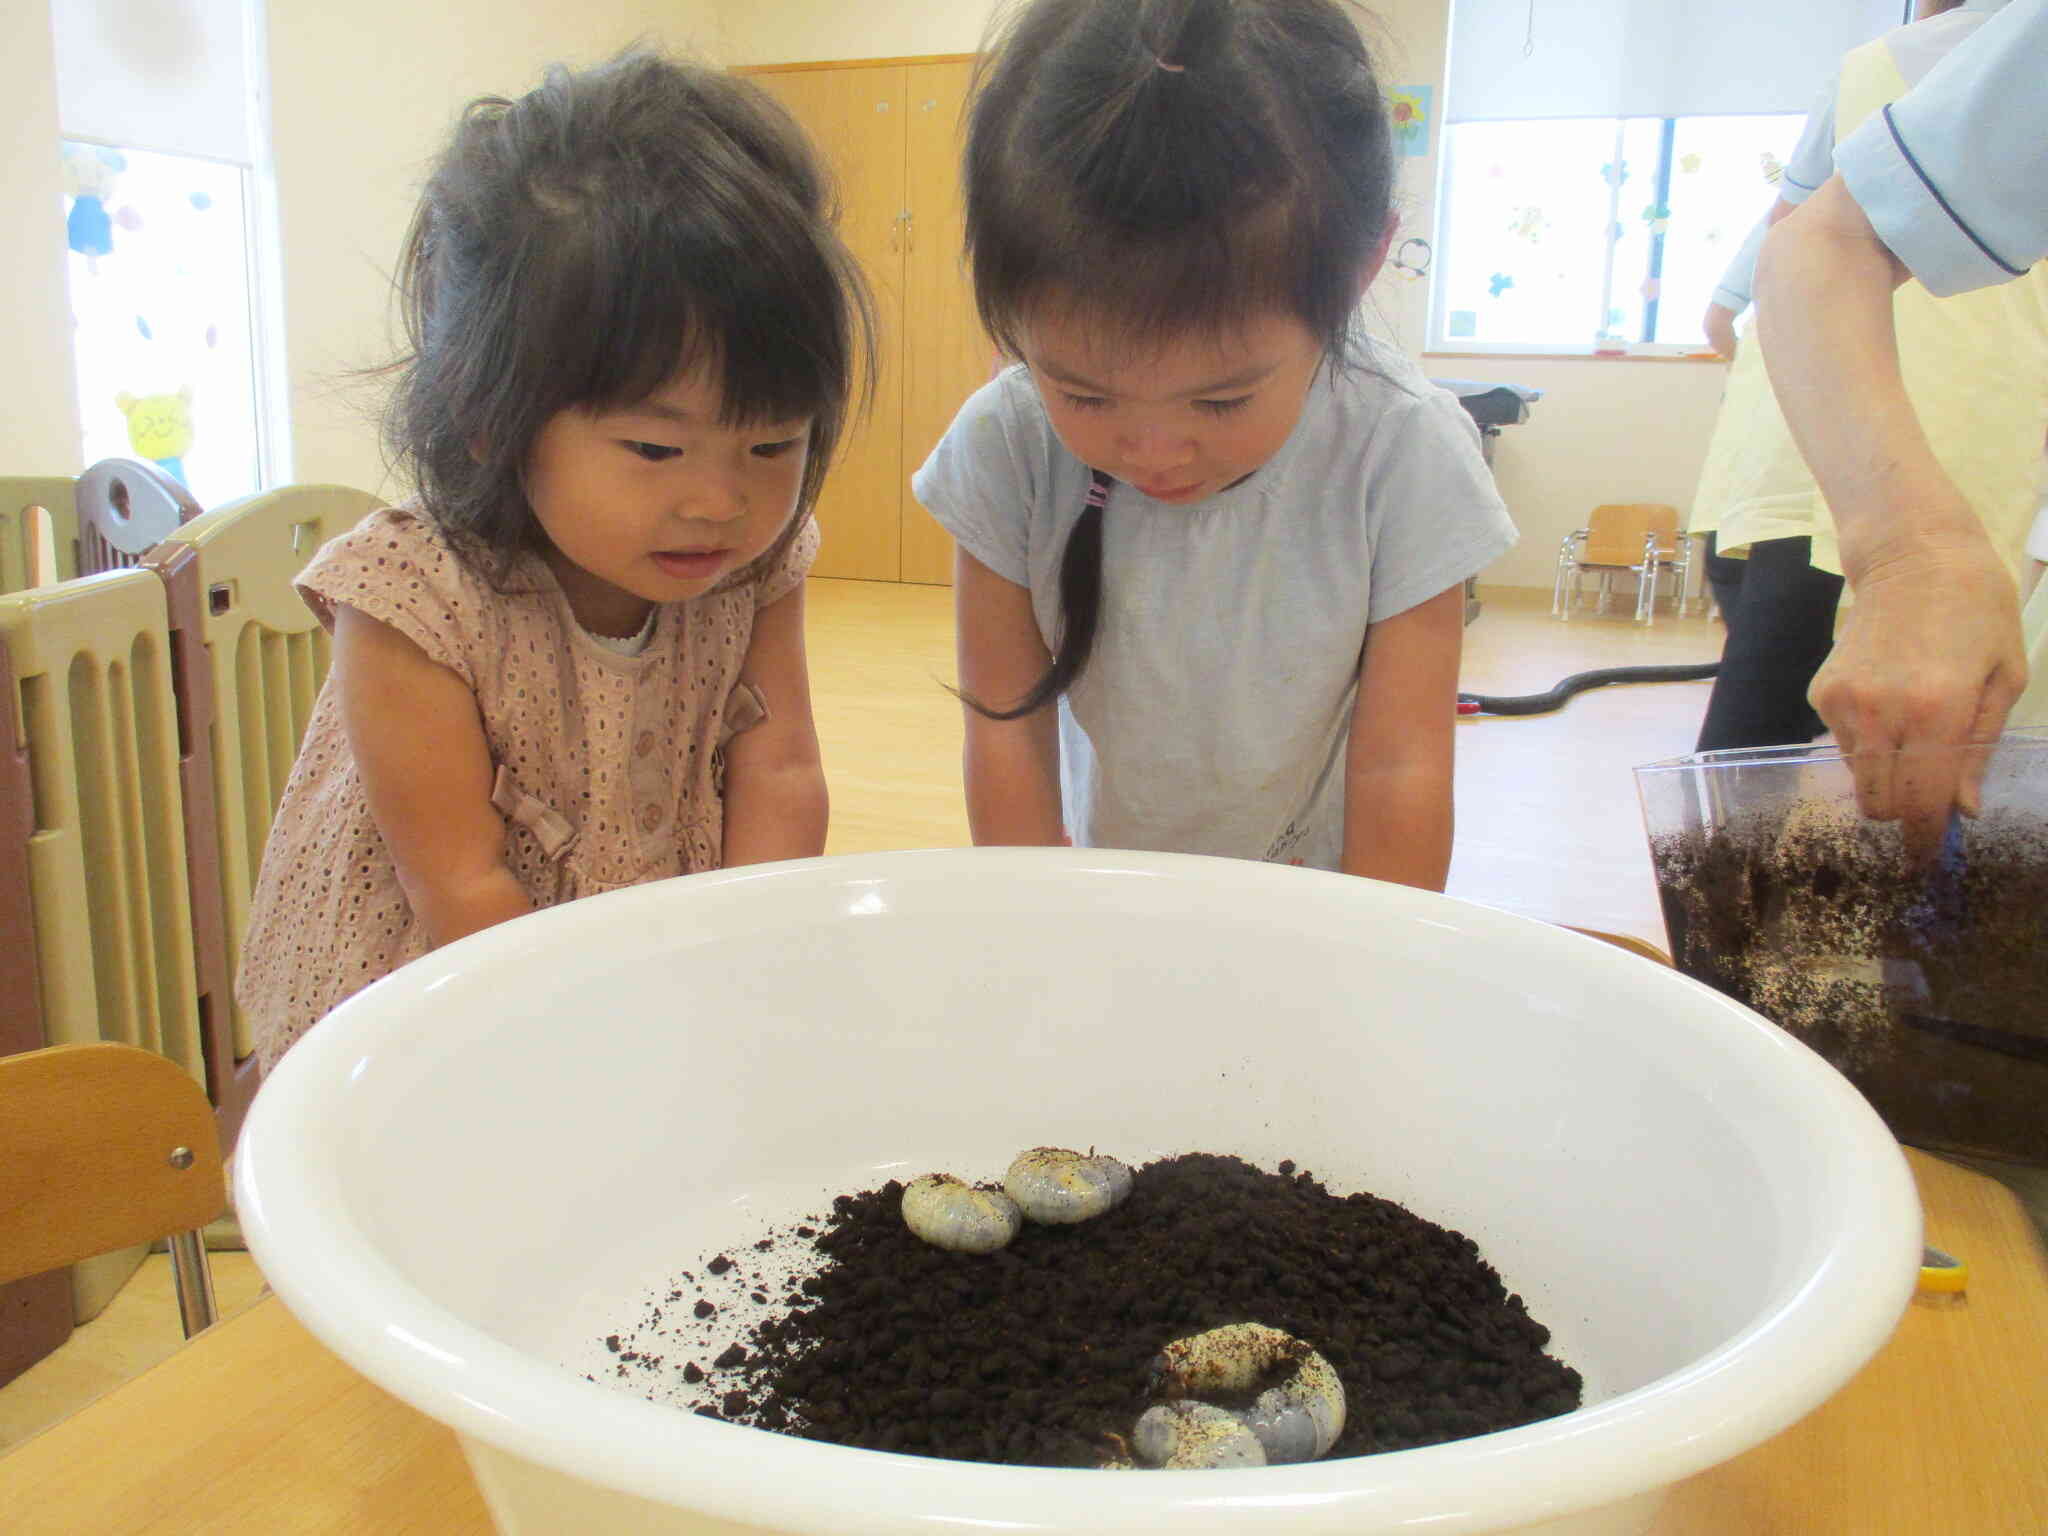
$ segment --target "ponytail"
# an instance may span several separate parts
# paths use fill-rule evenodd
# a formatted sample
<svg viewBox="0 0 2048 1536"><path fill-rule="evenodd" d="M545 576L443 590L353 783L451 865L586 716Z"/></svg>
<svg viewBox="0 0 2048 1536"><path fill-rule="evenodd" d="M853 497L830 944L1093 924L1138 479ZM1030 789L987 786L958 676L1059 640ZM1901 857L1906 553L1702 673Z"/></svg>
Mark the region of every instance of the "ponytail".
<svg viewBox="0 0 2048 1536"><path fill-rule="evenodd" d="M1084 510L1069 532L1062 554L1059 583L1060 619L1056 651L1049 669L1017 703L1007 709L995 709L963 692L962 700L986 718L1001 721L1018 719L1036 712L1071 687L1089 661L1099 624L1103 567L1103 529L1104 509L1113 481L1100 471L1091 471L1091 484Z"/></svg>
<svg viewBox="0 0 2048 1536"><path fill-rule="evenodd" d="M1190 334L1220 334L1263 312L1295 316L1320 340L1333 366L1349 361L1360 279L1386 231L1395 174L1390 124L1370 56L1344 0L1020 0L987 39L971 85L963 160L966 242L980 320L1000 349L1021 357L1031 315L1044 303L1061 304L1117 347L1138 351ZM1051 668L1006 711L961 696L988 719L1019 719L1073 686L1096 639L1102 588L1102 507L1109 481L1100 475L1061 555L1059 636Z"/></svg>

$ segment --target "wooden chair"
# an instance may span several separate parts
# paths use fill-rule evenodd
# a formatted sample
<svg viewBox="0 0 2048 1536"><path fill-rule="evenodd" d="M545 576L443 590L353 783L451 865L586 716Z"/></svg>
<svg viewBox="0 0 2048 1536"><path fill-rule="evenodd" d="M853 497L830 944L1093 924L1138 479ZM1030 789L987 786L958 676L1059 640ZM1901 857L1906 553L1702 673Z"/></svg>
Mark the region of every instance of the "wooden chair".
<svg viewBox="0 0 2048 1536"><path fill-rule="evenodd" d="M188 1339L215 1321L216 1307L201 1229L225 1209L226 1188L212 1105L195 1079L162 1055L118 1043L53 1046L0 1059L0 1282L33 1275L116 1249L168 1238L181 1321Z"/></svg>
<svg viewBox="0 0 2048 1536"><path fill-rule="evenodd" d="M1604 504L1593 509L1587 526L1567 535L1560 547L1553 596L1553 615L1567 620L1578 600L1580 576L1591 570L1600 576L1599 611L1605 611L1615 575L1626 570L1637 578L1636 621L1653 623L1659 577L1668 572L1677 577L1676 596L1682 609L1691 562L1692 541L1678 533L1679 510L1666 504Z"/></svg>

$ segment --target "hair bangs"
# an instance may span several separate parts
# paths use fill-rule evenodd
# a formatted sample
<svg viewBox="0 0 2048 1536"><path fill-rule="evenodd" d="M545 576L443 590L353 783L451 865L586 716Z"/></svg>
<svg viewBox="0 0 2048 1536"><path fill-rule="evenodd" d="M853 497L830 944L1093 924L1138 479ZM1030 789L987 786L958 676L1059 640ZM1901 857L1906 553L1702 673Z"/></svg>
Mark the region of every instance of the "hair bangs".
<svg viewBox="0 0 2048 1536"><path fill-rule="evenodd" d="M835 233L830 183L794 120L758 88L717 71L634 50L586 73L551 67L542 85L517 101L487 97L472 103L430 180L402 254L400 294L412 353L395 365L399 386L386 422L388 441L414 472L421 503L442 527L498 567L540 539L524 494L526 460L537 434L561 410L604 410L648 400L687 371L701 370L718 392L722 424L812 422L800 509L813 506L846 419L859 405L854 384L873 378L873 309L863 277Z"/></svg>
<svg viewBox="0 0 2048 1536"><path fill-rule="evenodd" d="M1004 251L999 265L979 287L984 323L1000 345L1016 356L1031 318L1049 309L1084 321L1089 330L1141 352L1190 334L1224 335L1267 313L1298 314L1306 267L1315 261L1316 235L1297 229L1290 200L1280 197L1251 218L1209 221L1184 231L1153 235L1106 219L1082 219L1066 232L1040 225L1004 233L991 247ZM1299 315L1321 333L1331 329L1325 316Z"/></svg>
<svg viewBox="0 0 2048 1536"><path fill-rule="evenodd" d="M758 237L711 228L700 210L674 216L670 230L617 232L586 228L570 238L595 246L550 262L559 281L526 285L541 309L521 331L537 365L545 359L556 382L552 409L619 407L648 399L685 372L700 371L717 383L723 425L836 416L852 390L854 320L829 253L810 242L783 244L772 261L761 259ZM649 263L641 254L660 249L667 259Z"/></svg>

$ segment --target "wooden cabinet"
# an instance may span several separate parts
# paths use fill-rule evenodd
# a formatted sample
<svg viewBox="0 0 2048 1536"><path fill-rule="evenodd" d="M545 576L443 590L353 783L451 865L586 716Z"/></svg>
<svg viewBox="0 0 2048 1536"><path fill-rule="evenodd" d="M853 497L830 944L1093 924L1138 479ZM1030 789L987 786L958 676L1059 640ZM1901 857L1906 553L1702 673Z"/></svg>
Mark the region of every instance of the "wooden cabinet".
<svg viewBox="0 0 2048 1536"><path fill-rule="evenodd" d="M908 482L964 401L992 373L994 352L978 323L961 252L964 225L958 178L959 130L973 60L949 59L756 68L743 71L787 106L825 154L840 184L843 236L868 275L877 307L878 371L870 415L850 429L819 503L824 542L815 575L944 584L952 580L953 540L914 500Z"/></svg>

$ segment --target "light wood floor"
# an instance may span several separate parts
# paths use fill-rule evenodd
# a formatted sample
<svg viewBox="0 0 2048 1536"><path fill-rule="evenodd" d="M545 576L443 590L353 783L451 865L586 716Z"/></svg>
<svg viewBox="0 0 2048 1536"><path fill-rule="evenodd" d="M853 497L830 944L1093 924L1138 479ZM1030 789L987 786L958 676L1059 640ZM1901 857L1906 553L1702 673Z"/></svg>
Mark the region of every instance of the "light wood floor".
<svg viewBox="0 0 2048 1536"><path fill-rule="evenodd" d="M1556 714L1519 717L1473 716L1459 722L1456 792L1457 840L1449 887L1452 894L1535 917L1630 934L1662 946L1663 934L1630 770L1633 766L1691 752L1711 684L1702 682L1613 685L1581 693ZM952 597L949 589L815 580L808 595L813 688L833 800L829 853L967 843L959 766L959 706L943 688L953 677ZM1711 661L1719 656L1722 628L1698 616L1672 617L1667 604L1653 625L1636 625L1625 597L1605 617L1583 608L1567 623L1549 617L1549 593L1508 587L1483 591L1484 610L1466 632L1463 691L1496 696L1545 692L1570 674L1595 668Z"/></svg>
<svg viewBox="0 0 2048 1536"><path fill-rule="evenodd" d="M1472 717L1459 722L1456 788L1458 829L1450 893L1533 917L1630 935L1663 947L1664 939L1630 771L1635 765L1690 752L1706 703L1706 682L1607 686L1581 694L1556 713L1529 717ZM944 588L819 579L809 587L809 647L815 705L833 799L828 853L964 845L968 840L959 769L959 706L944 688L954 678L952 593ZM1634 624L1624 601L1606 617L1584 610L1567 623L1549 617L1547 592L1483 589L1484 611L1468 631L1461 687L1468 692L1503 695L1543 692L1573 673L1600 667L1707 661L1718 657L1722 630L1701 618L1660 615L1653 627ZM165 1259L157 1255L74 1340L0 1391L0 1451L167 1355L180 1341ZM216 1287L224 1316L255 1299L262 1279L245 1253L215 1253Z"/></svg>

